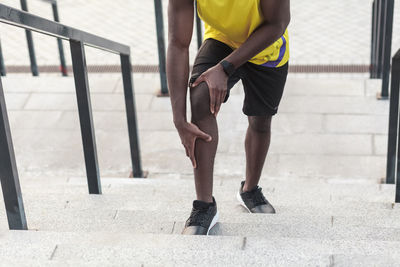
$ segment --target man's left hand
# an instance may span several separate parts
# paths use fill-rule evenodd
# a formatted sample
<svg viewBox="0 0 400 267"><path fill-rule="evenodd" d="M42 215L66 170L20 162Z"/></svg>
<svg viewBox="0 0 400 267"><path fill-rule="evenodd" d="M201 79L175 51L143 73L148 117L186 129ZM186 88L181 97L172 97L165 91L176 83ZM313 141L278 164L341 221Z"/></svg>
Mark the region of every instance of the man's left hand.
<svg viewBox="0 0 400 267"><path fill-rule="evenodd" d="M227 82L228 84L228 75L224 72L223 68L219 63L217 65L209 69L196 79L196 81L190 87L195 87L202 82L206 82L209 89L210 99L210 110L213 115L217 116L220 109L220 107L224 100L226 96L228 87Z"/></svg>

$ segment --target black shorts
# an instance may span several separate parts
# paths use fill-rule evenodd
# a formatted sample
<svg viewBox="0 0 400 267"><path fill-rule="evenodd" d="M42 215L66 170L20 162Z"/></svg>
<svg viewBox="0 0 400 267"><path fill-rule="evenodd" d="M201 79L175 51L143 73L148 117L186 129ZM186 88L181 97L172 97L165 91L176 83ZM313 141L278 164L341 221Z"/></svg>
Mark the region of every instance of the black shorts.
<svg viewBox="0 0 400 267"><path fill-rule="evenodd" d="M267 67L247 62L238 68L234 74L228 79L228 92L224 102L228 101L230 89L240 80L242 80L245 96L243 107L243 113L248 116L253 116L276 115L284 89L288 72L288 63L281 67L275 68ZM190 81L192 83L204 72L217 64L234 51L227 45L214 39L206 39L203 43L199 50L195 60Z"/></svg>

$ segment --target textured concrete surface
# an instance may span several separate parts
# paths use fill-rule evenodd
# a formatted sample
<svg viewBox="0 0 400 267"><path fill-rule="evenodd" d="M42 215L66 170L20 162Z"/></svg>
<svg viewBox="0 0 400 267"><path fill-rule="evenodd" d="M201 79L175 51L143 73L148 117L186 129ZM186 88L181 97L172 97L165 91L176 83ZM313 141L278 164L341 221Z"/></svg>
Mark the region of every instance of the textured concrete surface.
<svg viewBox="0 0 400 267"><path fill-rule="evenodd" d="M298 180L284 180L279 178L275 180L271 179L265 180L260 183L264 193L272 200L278 201L282 203L291 202L302 203L313 202L317 199L328 201L345 201L391 202L394 191L394 186L389 185L337 183L306 179ZM193 181L185 178L178 179L172 178L151 178L132 181L132 179L115 179L115 182L110 182L114 178L102 178L103 193L111 197L121 195L134 200L138 199L168 201L172 198L177 198L182 197L191 199L194 195ZM74 194L83 194L87 193L87 180L83 177L77 177L66 180L55 178L33 178L21 180L22 190L33 197L36 195L44 197L49 194L52 195L61 194L67 197L74 197ZM219 201L223 201L232 200L237 192L241 178L233 179L226 177L215 177L214 191ZM43 184L47 184L46 190L43 190ZM361 190L364 194L360 194Z"/></svg>
<svg viewBox="0 0 400 267"><path fill-rule="evenodd" d="M43 230L48 229L62 231L72 230L89 231L104 229L115 231L115 229L137 229L156 216L160 226L149 223L146 229L151 229L155 227L160 230L174 228L173 222L183 222L190 207L194 194L191 181L184 179L158 179L150 178L143 180L121 179L104 179L103 188L103 195L88 195L86 186L83 178L72 178L67 181L52 182L43 189L46 179L32 179L28 181L22 181L22 188L28 216L31 228ZM394 186L390 185L381 186L370 184L339 184L305 180L293 182L280 180L270 181L268 186L263 189L266 196L277 208L278 214L269 216L244 214L235 199L237 181L221 179L216 181L215 196L222 216L220 221L230 223L242 223L294 224L325 225L325 227L351 225L355 226L388 227L398 228L399 226L395 219L399 210L391 208L394 192ZM384 217L358 218L373 210L373 215L384 214ZM1 213L1 217L5 220L5 214ZM364 196L359 195L360 190Z"/></svg>
<svg viewBox="0 0 400 267"><path fill-rule="evenodd" d="M356 262L363 262L365 266L373 266L379 263L392 263L384 266L394 266L400 256L395 252L399 242L378 241L371 243L363 241L301 239L250 237L191 237L175 235L171 236L163 235L135 235L131 234L125 235L111 235L105 233L101 236L89 233L80 235L69 233L62 234L51 232L31 233L23 235L13 232L3 238L4 244L14 243L12 244L30 243L45 240L54 247L42 253L42 263L55 263L65 261L82 265L101 264L111 265L117 261L123 266L128 265L129 260L134 263L143 262L152 265L161 265L165 266L176 265L182 266L187 264L200 265L207 263L212 266L225 265L234 265L244 266L250 262L271 266L303 266L307 265L318 266L344 266L348 264L354 267ZM33 257L29 254L25 254L27 259ZM96 251L103 255L98 258ZM205 259L199 263L200 258Z"/></svg>
<svg viewBox="0 0 400 267"><path fill-rule="evenodd" d="M179 235L190 210L193 190L191 181L183 176L159 174L157 178L140 179L118 178L103 178L103 195L88 195L84 177L26 177L21 179L28 222L30 231L8 231L4 210L0 212L0 266L14 265L19 266L135 266L185 266L189 265L230 266L245 266L252 265L273 266L395 266L400 262L400 254L396 253L400 240L399 206L393 205L394 185L381 185L355 180L339 178L320 179L275 177L265 181L264 192L276 207L277 214L249 214L240 207L234 197L239 180L221 176L216 179L215 193L220 214L219 223L211 230L211 236L185 236Z"/></svg>

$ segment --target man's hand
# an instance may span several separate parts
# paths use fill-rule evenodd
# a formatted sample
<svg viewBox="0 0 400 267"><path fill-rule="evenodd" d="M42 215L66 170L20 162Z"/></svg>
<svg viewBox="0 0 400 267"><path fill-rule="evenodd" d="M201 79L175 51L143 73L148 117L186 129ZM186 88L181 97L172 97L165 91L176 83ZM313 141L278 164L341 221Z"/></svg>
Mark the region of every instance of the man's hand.
<svg viewBox="0 0 400 267"><path fill-rule="evenodd" d="M210 110L216 117L218 113L227 93L227 89L228 77L224 71L222 66L218 63L217 65L209 69L196 79L196 81L190 87L194 87L198 85L202 82L206 82L208 86L210 95Z"/></svg>
<svg viewBox="0 0 400 267"><path fill-rule="evenodd" d="M186 155L190 158L191 162L192 162L193 168L197 168L197 165L195 157L195 143L197 138L199 138L209 142L212 140L212 137L202 131L195 125L194 124L185 122L183 125L177 127L178 132L180 136L182 144L184 145L186 151Z"/></svg>

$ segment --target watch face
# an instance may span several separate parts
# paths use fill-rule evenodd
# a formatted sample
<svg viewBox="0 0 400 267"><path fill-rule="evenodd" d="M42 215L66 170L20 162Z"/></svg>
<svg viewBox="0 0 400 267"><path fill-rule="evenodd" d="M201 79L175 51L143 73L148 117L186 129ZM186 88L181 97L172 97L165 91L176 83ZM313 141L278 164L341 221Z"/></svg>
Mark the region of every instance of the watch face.
<svg viewBox="0 0 400 267"><path fill-rule="evenodd" d="M225 72L228 76L230 76L235 72L235 68L234 68L233 64L232 64L229 62L225 60L221 62L221 66L222 65Z"/></svg>

